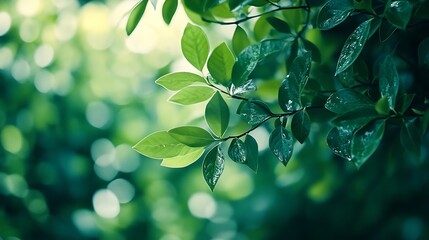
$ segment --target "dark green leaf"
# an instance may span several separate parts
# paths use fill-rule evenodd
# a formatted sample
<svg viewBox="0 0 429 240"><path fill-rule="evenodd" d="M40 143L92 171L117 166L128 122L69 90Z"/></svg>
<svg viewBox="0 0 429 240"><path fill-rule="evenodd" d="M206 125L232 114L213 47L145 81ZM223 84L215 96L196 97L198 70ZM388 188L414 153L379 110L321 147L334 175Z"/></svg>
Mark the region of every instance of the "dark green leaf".
<svg viewBox="0 0 429 240"><path fill-rule="evenodd" d="M400 29L405 30L408 23L411 17L413 6L408 0L400 0L396 1L389 1L384 11L384 14L386 18L391 24Z"/></svg>
<svg viewBox="0 0 429 240"><path fill-rule="evenodd" d="M287 130L282 127L277 127L271 134L269 140L269 145L270 149L275 156L282 162L282 164L286 166L292 155L293 149L293 139L291 135Z"/></svg>
<svg viewBox="0 0 429 240"><path fill-rule="evenodd" d="M226 130L229 124L230 114L228 106L224 100L219 92L216 92L215 94L208 103L205 110L205 118L207 123L210 128L218 137L222 137Z"/></svg>
<svg viewBox="0 0 429 240"><path fill-rule="evenodd" d="M208 152L203 162L203 170L202 168L204 178L206 182L212 191L213 191L224 169L224 159L220 146L217 146Z"/></svg>
<svg viewBox="0 0 429 240"><path fill-rule="evenodd" d="M162 10L162 15L164 22L168 25L169 25L177 9L178 4L178 0L166 0L163 5Z"/></svg>
<svg viewBox="0 0 429 240"><path fill-rule="evenodd" d="M232 77L233 84L237 87L241 87L245 83L246 83L250 74L255 68L259 62L260 62L270 55L280 52L284 47L286 43L282 40L267 40L260 43L249 46L242 51L239 55L237 60L233 68Z"/></svg>
<svg viewBox="0 0 429 240"><path fill-rule="evenodd" d="M247 160L245 164L255 172L257 172L258 168L258 145L256 141L252 136L248 135L246 135L244 143L245 143L246 147L246 160Z"/></svg>
<svg viewBox="0 0 429 240"><path fill-rule="evenodd" d="M182 168L188 166L196 161L201 157L204 152L204 148L194 148L194 150L193 151L188 153L188 154L176 156L176 157L162 159L161 166L173 168Z"/></svg>
<svg viewBox="0 0 429 240"><path fill-rule="evenodd" d="M234 65L235 59L233 55L225 43L221 43L218 47L214 49L208 60L207 67L211 75L216 81L216 82L221 84L227 86L231 78L232 70Z"/></svg>
<svg viewBox="0 0 429 240"><path fill-rule="evenodd" d="M205 101L211 97L215 92L216 91L212 88L203 86L189 86L184 88L171 97L170 96L169 101L179 104L184 105L190 105L201 102Z"/></svg>
<svg viewBox="0 0 429 240"><path fill-rule="evenodd" d="M368 124L362 128L357 131L354 135L351 145L351 150L352 160L359 169L375 151L378 147L382 139L384 133L385 125L385 121L376 121Z"/></svg>
<svg viewBox="0 0 429 240"><path fill-rule="evenodd" d="M263 16L259 18L258 19L255 24L253 30L254 36L257 42L261 42L264 39L266 39L271 29L266 17L264 16Z"/></svg>
<svg viewBox="0 0 429 240"><path fill-rule="evenodd" d="M394 33L397 29L397 28L388 22L384 21L381 22L379 29L379 38L381 42L384 42L390 38Z"/></svg>
<svg viewBox="0 0 429 240"><path fill-rule="evenodd" d="M235 162L240 163L244 163L248 160L246 159L247 155L247 150L246 146L244 142L238 138L234 138L231 143L228 150L228 154L231 159Z"/></svg>
<svg viewBox="0 0 429 240"><path fill-rule="evenodd" d="M183 126L185 127L180 127L169 130L168 132L173 138L182 143L188 146L193 147L203 147L207 146L216 141L210 134L210 133L203 129L198 127L192 126Z"/></svg>
<svg viewBox="0 0 429 240"><path fill-rule="evenodd" d="M209 45L207 37L203 30L199 27L191 24L188 24L185 29L181 41L181 46L184 57L196 68L201 71L205 65L209 52Z"/></svg>
<svg viewBox="0 0 429 240"><path fill-rule="evenodd" d="M270 25L276 30L283 33L290 33L291 31L291 30L288 24L284 21L278 18L274 17L268 17L267 20Z"/></svg>
<svg viewBox="0 0 429 240"><path fill-rule="evenodd" d="M336 75L334 78L340 82L344 87L350 87L354 86L356 81L355 82L354 75L353 66L350 66L342 72Z"/></svg>
<svg viewBox="0 0 429 240"><path fill-rule="evenodd" d="M269 118L271 114L268 109L268 108L264 103L257 101L242 101L237 111L241 118L245 121L250 125L254 126L264 121L268 118Z"/></svg>
<svg viewBox="0 0 429 240"><path fill-rule="evenodd" d="M363 126L372 121L380 117L376 110L375 110L374 106L367 106L369 107L364 107L355 109L344 113L333 119L333 123L337 126L346 126L354 129L358 129Z"/></svg>
<svg viewBox="0 0 429 240"><path fill-rule="evenodd" d="M347 112L352 110L361 108L374 107L374 103L370 99L364 95L352 89L343 89L334 93L328 98L326 103L324 107L332 112L339 114Z"/></svg>
<svg viewBox="0 0 429 240"><path fill-rule="evenodd" d="M313 43L305 39L304 38L303 42L305 49L309 52L311 52L311 59L316 62L321 62L321 54L319 48Z"/></svg>
<svg viewBox="0 0 429 240"><path fill-rule="evenodd" d="M142 17L145 11L148 1L149 0L143 0L141 1L135 5L131 12L129 17L128 18L126 26L126 31L127 35L130 35L135 29Z"/></svg>
<svg viewBox="0 0 429 240"><path fill-rule="evenodd" d="M330 130L327 137L327 141L328 145L335 154L339 156L348 160L352 160L351 153L351 141L353 136L354 130L354 129L347 126L343 126L339 127L336 127Z"/></svg>
<svg viewBox="0 0 429 240"><path fill-rule="evenodd" d="M322 7L319 13L318 18L318 22L317 26L322 30L327 30L332 28L336 26L342 22L352 13L354 9L353 6L350 1L346 0L337 1L335 0L330 0Z"/></svg>
<svg viewBox="0 0 429 240"><path fill-rule="evenodd" d="M148 136L142 140L137 143L134 147L132 148L141 154L151 158L161 159L164 158L168 158L185 155L195 151L196 149L183 144L170 135L167 131L161 131L160 132L156 132Z"/></svg>
<svg viewBox="0 0 429 240"><path fill-rule="evenodd" d="M336 71L335 75L339 74L353 64L353 63L357 58L360 54L364 46L369 35L370 26L371 18L357 27L351 34L346 41L343 47L338 60Z"/></svg>
<svg viewBox="0 0 429 240"><path fill-rule="evenodd" d="M380 67L379 74L379 85L381 96L386 96L388 101L389 107L392 111L395 109L396 99L399 87L399 77L395 64L390 56L388 56L381 65Z"/></svg>
<svg viewBox="0 0 429 240"><path fill-rule="evenodd" d="M415 154L420 155L421 148L420 144L421 142L420 133L417 125L418 123L417 119L415 118L408 121L404 121L404 122L401 128L400 135L400 140L403 147L412 153L417 153Z"/></svg>
<svg viewBox="0 0 429 240"><path fill-rule="evenodd" d="M304 110L298 112L293 116L291 124L291 129L292 133L297 140L301 143L304 143L308 136L310 131L311 123L308 113Z"/></svg>
<svg viewBox="0 0 429 240"><path fill-rule="evenodd" d="M252 79L247 80L242 86L237 87L236 88L234 84L231 84L230 89L230 94L234 96L234 95L238 95L249 92L254 91L256 90L256 86Z"/></svg>
<svg viewBox="0 0 429 240"><path fill-rule="evenodd" d="M429 36L422 41L420 43L418 49L419 64L422 66L424 66L427 68L429 68Z"/></svg>
<svg viewBox="0 0 429 240"><path fill-rule="evenodd" d="M205 79L202 77L193 73L185 72L174 72L176 73L171 73L163 76L161 77L157 80L155 82L160 85L169 90L175 91L180 90L194 83L206 83Z"/></svg>
<svg viewBox="0 0 429 240"><path fill-rule="evenodd" d="M235 54L238 55L242 52L241 51L250 45L250 42L248 38L247 34L244 29L237 25L237 26L234 32L232 40L232 48Z"/></svg>
<svg viewBox="0 0 429 240"><path fill-rule="evenodd" d="M415 96L415 94L401 94L403 95L398 95L397 101L396 102L397 106L396 107L398 110L400 114L402 114L410 107Z"/></svg>

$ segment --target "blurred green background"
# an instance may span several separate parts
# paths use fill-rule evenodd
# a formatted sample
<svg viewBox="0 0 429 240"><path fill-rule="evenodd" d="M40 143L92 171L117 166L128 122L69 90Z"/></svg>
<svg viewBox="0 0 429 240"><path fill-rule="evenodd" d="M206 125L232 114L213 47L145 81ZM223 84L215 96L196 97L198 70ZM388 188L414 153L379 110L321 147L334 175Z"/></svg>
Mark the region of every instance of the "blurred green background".
<svg viewBox="0 0 429 240"><path fill-rule="evenodd" d="M185 169L170 169L159 166L160 161L148 159L136 153L130 148L143 137L155 131L201 121L204 106L178 107L166 101L171 94L153 82L160 75L173 71L185 70L190 67L180 56L180 38L187 19L180 9L169 28L162 21L161 15L149 6L143 22L131 37L125 37L124 25L127 13L136 1L107 0L103 1L51 0L1 0L0 5L0 239L8 240L25 239L295 239L429 239L429 180L428 147L423 148L421 157L410 156L380 151L358 172L352 164L332 155L325 142L328 126L313 124L309 143L296 145L294 156L285 169L267 150L269 132L265 128L255 131L260 147L260 166L258 174L228 161L225 171L214 192L210 192L203 179L199 162ZM220 33L230 36L231 29L226 27Z"/></svg>

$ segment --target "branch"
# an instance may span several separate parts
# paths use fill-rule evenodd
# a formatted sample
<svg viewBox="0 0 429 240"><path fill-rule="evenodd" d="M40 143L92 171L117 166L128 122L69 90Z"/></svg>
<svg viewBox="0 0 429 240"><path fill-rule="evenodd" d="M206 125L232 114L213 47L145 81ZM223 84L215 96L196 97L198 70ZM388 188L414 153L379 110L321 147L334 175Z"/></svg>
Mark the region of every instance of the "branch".
<svg viewBox="0 0 429 240"><path fill-rule="evenodd" d="M300 6L284 7L278 6L278 8L265 12L256 15L248 16L246 17L235 21L231 21L227 22L223 21L213 20L202 17L202 20L209 23L214 23L222 25L233 25L241 23L249 20L255 18L260 17L267 14L273 13L279 11L285 10L300 9L309 9L309 6L307 5L305 6Z"/></svg>

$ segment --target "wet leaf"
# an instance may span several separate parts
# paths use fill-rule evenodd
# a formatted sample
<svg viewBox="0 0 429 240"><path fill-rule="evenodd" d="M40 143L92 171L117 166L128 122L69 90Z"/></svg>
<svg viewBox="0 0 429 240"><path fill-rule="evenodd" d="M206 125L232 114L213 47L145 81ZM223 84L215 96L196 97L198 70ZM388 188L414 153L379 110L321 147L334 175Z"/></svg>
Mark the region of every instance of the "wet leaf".
<svg viewBox="0 0 429 240"><path fill-rule="evenodd" d="M358 26L351 34L346 41L343 47L338 60L335 75L337 75L346 69L353 64L353 62L357 59L365 45L367 39L368 39L370 27L370 23L372 19L369 19Z"/></svg>
<svg viewBox="0 0 429 240"><path fill-rule="evenodd" d="M203 170L202 168L204 178L206 182L212 191L213 191L224 169L224 159L220 146L216 146L208 152L208 153L204 159L203 164Z"/></svg>
<svg viewBox="0 0 429 240"><path fill-rule="evenodd" d="M256 90L256 86L253 80L251 79L247 80L242 86L237 87L236 88L234 84L231 84L230 89L230 91L229 91L231 95L238 95L249 92L254 91Z"/></svg>
<svg viewBox="0 0 429 240"><path fill-rule="evenodd" d="M354 10L353 6L350 1L346 0L337 1L335 0L330 0L322 7L319 13L317 21L317 26L322 30L327 30L332 28L343 22L353 11Z"/></svg>
<svg viewBox="0 0 429 240"><path fill-rule="evenodd" d="M405 30L407 25L410 20L413 8L413 5L407 0L399 0L397 1L389 1L384 11L384 14L386 18L391 24L400 29Z"/></svg>
<svg viewBox="0 0 429 240"><path fill-rule="evenodd" d="M255 101L242 101L237 111L241 118L245 121L250 125L254 126L266 120L271 114L268 109L268 105L267 107L263 102Z"/></svg>
<svg viewBox="0 0 429 240"><path fill-rule="evenodd" d="M337 126L347 126L354 129L358 129L363 126L372 121L378 118L380 118L380 116L375 109L374 106L369 107L359 108L343 113L337 117L332 120L333 124Z"/></svg>
<svg viewBox="0 0 429 240"><path fill-rule="evenodd" d="M244 143L245 143L246 149L246 160L248 160L244 163L251 169L255 172L257 172L258 168L258 145L256 141L252 136L248 135L246 135Z"/></svg>
<svg viewBox="0 0 429 240"><path fill-rule="evenodd" d="M353 110L361 108L373 108L374 104L369 98L359 92L352 89L341 89L330 96L327 100L325 104L325 108L332 112L339 114L347 112Z"/></svg>
<svg viewBox="0 0 429 240"><path fill-rule="evenodd" d="M385 121L375 121L368 124L356 132L352 140L351 149L352 160L359 169L370 157L374 153L378 147L382 139L384 133L385 127Z"/></svg>
<svg viewBox="0 0 429 240"><path fill-rule="evenodd" d="M353 136L354 130L355 129L348 127L350 126L342 126L340 127L335 127L328 132L327 141L328 145L335 154L350 161L352 159L351 154L351 141Z"/></svg>
<svg viewBox="0 0 429 240"><path fill-rule="evenodd" d="M277 127L271 134L269 140L269 147L272 152L282 163L282 164L286 166L292 155L293 149L293 139L291 135L285 128L281 127Z"/></svg>
<svg viewBox="0 0 429 240"><path fill-rule="evenodd" d="M399 77L395 64L390 56L388 56L383 62L380 67L379 74L379 85L381 96L387 98L389 107L391 110L395 110L396 99L399 87Z"/></svg>
<svg viewBox="0 0 429 240"><path fill-rule="evenodd" d="M168 132L173 138L182 143L188 146L193 147L203 147L207 146L216 141L209 132L199 127L191 126L182 126L184 127L180 127L174 128L168 131Z"/></svg>
<svg viewBox="0 0 429 240"><path fill-rule="evenodd" d="M215 94L208 103L205 110L205 118L208 125L213 132L217 137L222 137L228 127L229 122L230 118L230 114L228 106L218 91Z"/></svg>
<svg viewBox="0 0 429 240"><path fill-rule="evenodd" d="M234 162L241 163L245 163L247 159L246 157L247 155L247 150L246 146L244 142L238 138L234 138L231 143L228 150L228 155Z"/></svg>

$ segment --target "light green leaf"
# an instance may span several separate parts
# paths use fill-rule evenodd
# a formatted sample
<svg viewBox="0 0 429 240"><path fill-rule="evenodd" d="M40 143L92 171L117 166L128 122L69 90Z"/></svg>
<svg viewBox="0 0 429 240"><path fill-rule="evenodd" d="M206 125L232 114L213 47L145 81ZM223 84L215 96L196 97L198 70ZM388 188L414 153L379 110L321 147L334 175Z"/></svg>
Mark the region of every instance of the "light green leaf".
<svg viewBox="0 0 429 240"><path fill-rule="evenodd" d="M292 133L297 140L301 143L304 143L308 136L310 132L311 122L308 113L304 110L298 112L293 116L291 124L291 129Z"/></svg>
<svg viewBox="0 0 429 240"><path fill-rule="evenodd" d="M232 69L235 63L235 59L233 55L225 43L223 43L216 47L213 51L208 60L207 67L211 75L215 80L216 82L221 84L227 87L231 79Z"/></svg>
<svg viewBox="0 0 429 240"><path fill-rule="evenodd" d="M378 147L382 139L384 133L385 127L385 121L376 121L368 124L362 128L357 131L354 135L351 145L351 150L352 160L359 169L367 160L374 153Z"/></svg>
<svg viewBox="0 0 429 240"><path fill-rule="evenodd" d="M282 163L282 164L286 166L292 155L293 149L293 139L291 135L287 130L282 127L277 127L271 134L269 140L269 147L272 152Z"/></svg>
<svg viewBox="0 0 429 240"><path fill-rule="evenodd" d="M231 143L228 149L228 156L235 162L240 163L244 163L248 160L246 158L247 154L247 150L246 146L244 142L238 138L234 138Z"/></svg>
<svg viewBox="0 0 429 240"><path fill-rule="evenodd" d="M170 98L169 97L169 101L179 104L184 105L190 105L201 102L205 101L211 97L214 93L216 91L209 87L201 86L189 86L184 88L178 92Z"/></svg>
<svg viewBox="0 0 429 240"><path fill-rule="evenodd" d="M237 110L237 112L243 120L247 122L250 125L254 126L264 121L268 118L269 118L271 114L269 111L268 106L266 106L263 102L257 101L242 101L240 105Z"/></svg>
<svg viewBox="0 0 429 240"><path fill-rule="evenodd" d="M232 48L235 54L238 55L242 52L241 51L250 45L250 41L245 30L239 26L237 25L232 38Z"/></svg>
<svg viewBox="0 0 429 240"><path fill-rule="evenodd" d="M370 23L372 19L369 19L358 26L351 34L346 41L343 47L339 57L336 69L335 75L339 74L353 64L353 62L357 59L365 45L367 39L368 39L370 27Z"/></svg>
<svg viewBox="0 0 429 240"><path fill-rule="evenodd" d="M126 26L126 32L128 36L133 32L141 19L145 11L148 1L149 0L143 0L141 1L135 5L131 12L129 17L128 18Z"/></svg>
<svg viewBox="0 0 429 240"><path fill-rule="evenodd" d="M317 22L317 26L322 30L327 30L332 28L343 22L353 11L354 10L353 6L350 1L346 0L342 0L338 1L334 0L330 0L322 7L319 13Z"/></svg>
<svg viewBox="0 0 429 240"><path fill-rule="evenodd" d="M261 42L257 44L251 45L246 48L239 54L238 59L235 63L233 69L232 74L232 78L233 84L237 87L241 86L247 82L249 76L255 68L259 62L263 61L267 57L273 54L278 53L284 48L285 44L284 40L267 40Z"/></svg>
<svg viewBox="0 0 429 240"><path fill-rule="evenodd" d="M328 145L335 154L350 161L352 159L351 154L351 143L354 131L354 129L349 127L350 126L343 126L339 127L335 127L328 132L327 141Z"/></svg>
<svg viewBox="0 0 429 240"><path fill-rule="evenodd" d="M246 160L245 164L250 168L256 173L258 169L258 145L256 141L252 136L248 135L246 135L244 143L245 143L246 147Z"/></svg>
<svg viewBox="0 0 429 240"><path fill-rule="evenodd" d="M325 104L325 108L335 113L339 114L347 112L353 110L361 108L369 108L367 107L373 108L374 104L369 98L359 92L352 89L341 89L330 96Z"/></svg>
<svg viewBox="0 0 429 240"><path fill-rule="evenodd" d="M169 90L176 91L183 89L183 88L195 83L206 83L205 79L202 77L193 73L187 72L177 72L173 73L167 74L154 81L158 84Z"/></svg>
<svg viewBox="0 0 429 240"><path fill-rule="evenodd" d="M390 111L389 104L387 96L383 96L385 97L380 98L375 105L375 109L379 115L388 116Z"/></svg>
<svg viewBox="0 0 429 240"><path fill-rule="evenodd" d="M224 169L224 159L220 146L217 146L208 152L203 162L203 175L206 182L212 191L213 191Z"/></svg>
<svg viewBox="0 0 429 240"><path fill-rule="evenodd" d="M415 153L419 156L421 151L421 139L419 130L417 125L418 123L417 118L415 118L404 122L401 128L400 135L400 139L402 146L410 152Z"/></svg>
<svg viewBox="0 0 429 240"><path fill-rule="evenodd" d="M419 64L422 66L426 66L424 67L429 68L429 36L419 43L418 50Z"/></svg>
<svg viewBox="0 0 429 240"><path fill-rule="evenodd" d="M210 128L218 137L222 137L226 130L227 130L230 118L230 114L228 106L224 100L219 92L216 92L207 105L205 111L205 118L207 123Z"/></svg>
<svg viewBox="0 0 429 240"><path fill-rule="evenodd" d="M207 37L203 30L199 27L191 24L188 24L185 29L181 41L181 46L183 54L190 64L191 63L198 70L202 71L207 59L209 52L209 45Z"/></svg>
<svg viewBox="0 0 429 240"><path fill-rule="evenodd" d="M156 132L148 136L142 140L137 143L133 148L135 150L141 154L151 158L161 159L164 158L168 158L185 155L195 151L195 148L190 147L180 142L173 137L166 131L159 131L161 132Z"/></svg>
<svg viewBox="0 0 429 240"><path fill-rule="evenodd" d="M162 15L164 22L168 25L170 24L173 17L177 9L178 4L178 0L166 0L163 5L162 10Z"/></svg>
<svg viewBox="0 0 429 240"><path fill-rule="evenodd" d="M390 56L388 56L383 62L380 67L379 74L379 84L380 92L382 97L386 96L388 101L389 107L391 110L395 110L396 99L399 87L399 77L395 64Z"/></svg>
<svg viewBox="0 0 429 240"><path fill-rule="evenodd" d="M188 146L193 147L203 147L207 146L216 141L209 132L199 127L191 126L184 126L182 127L174 128L168 131L168 132L173 138L182 143Z"/></svg>
<svg viewBox="0 0 429 240"><path fill-rule="evenodd" d="M273 28L279 32L284 33L291 33L291 30L287 22L285 22L285 21L275 17L268 17L267 20L270 25L274 27Z"/></svg>
<svg viewBox="0 0 429 240"><path fill-rule="evenodd" d="M196 148L191 152L187 154L170 158L166 158L162 160L161 165L161 166L173 168L182 168L188 166L196 161L202 156L204 152L204 148Z"/></svg>
<svg viewBox="0 0 429 240"><path fill-rule="evenodd" d="M407 0L399 0L397 1L389 1L386 5L386 7L384 11L384 14L386 18L391 24L400 29L405 30L407 25L410 20L413 9L413 5Z"/></svg>

